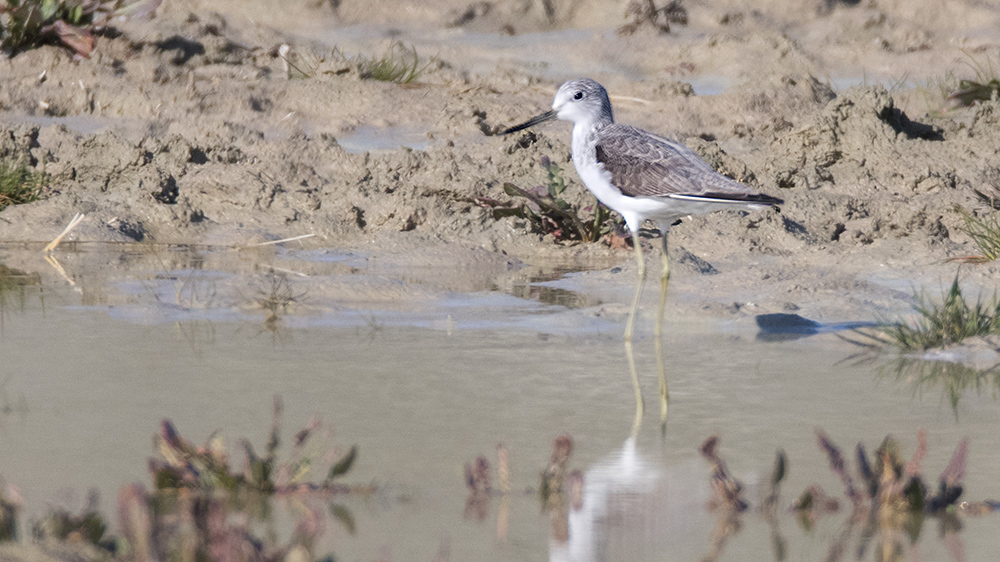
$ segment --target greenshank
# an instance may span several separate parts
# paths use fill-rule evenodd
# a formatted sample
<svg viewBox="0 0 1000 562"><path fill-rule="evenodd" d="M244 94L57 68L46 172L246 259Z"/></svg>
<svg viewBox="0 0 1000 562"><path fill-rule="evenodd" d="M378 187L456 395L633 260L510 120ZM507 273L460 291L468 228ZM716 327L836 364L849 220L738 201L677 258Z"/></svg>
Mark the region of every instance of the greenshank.
<svg viewBox="0 0 1000 562"><path fill-rule="evenodd" d="M592 79L584 78L565 82L555 95L551 110L500 133L508 134L557 118L573 122L572 143L572 159L580 179L599 201L622 216L631 232L639 269L633 304L625 335L626 341L631 341L638 304L645 275L645 263L639 240L639 230L645 219L654 222L662 235L663 268L660 283L664 293L669 273L666 249L667 231L681 217L727 209L760 209L784 203L781 199L763 194L718 173L688 148L668 139L635 127L615 123L611 104L605 88Z"/></svg>
<svg viewBox="0 0 1000 562"><path fill-rule="evenodd" d="M621 215L631 233L638 266L638 277L624 338L636 397L636 428L642 415L642 400L632 350L634 325L646 274L645 262L639 239L639 230L645 219L654 222L661 234L662 266L659 307L655 329L657 358L660 378L661 419L665 422L668 396L661 348L663 318L669 275L667 236L669 228L682 217L727 209L763 209L783 203L781 199L757 192L747 186L718 173L687 147L639 128L615 123L611 104L605 88L592 79L585 78L565 82L555 95L551 110L502 132L506 135L556 118L573 122L571 153L575 169L586 187L599 201Z"/></svg>

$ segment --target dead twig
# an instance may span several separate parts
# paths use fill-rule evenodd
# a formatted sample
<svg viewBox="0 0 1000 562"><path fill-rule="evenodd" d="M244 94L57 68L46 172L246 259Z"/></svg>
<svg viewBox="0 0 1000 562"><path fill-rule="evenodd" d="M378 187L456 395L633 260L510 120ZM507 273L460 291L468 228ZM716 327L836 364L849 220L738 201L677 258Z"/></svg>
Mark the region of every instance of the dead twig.
<svg viewBox="0 0 1000 562"><path fill-rule="evenodd" d="M48 253L53 252L65 236L79 224L85 217L85 215L81 213L76 213L64 230L51 242L43 249L43 252Z"/></svg>

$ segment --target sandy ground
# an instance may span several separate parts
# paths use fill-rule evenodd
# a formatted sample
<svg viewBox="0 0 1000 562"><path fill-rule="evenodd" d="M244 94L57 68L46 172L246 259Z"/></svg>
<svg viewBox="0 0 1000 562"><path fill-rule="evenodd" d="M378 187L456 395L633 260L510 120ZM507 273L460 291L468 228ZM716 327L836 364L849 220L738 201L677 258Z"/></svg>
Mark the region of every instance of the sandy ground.
<svg viewBox="0 0 1000 562"><path fill-rule="evenodd" d="M569 161L569 125L553 123L528 133L499 138L491 133L544 111L561 80L587 74L607 85L619 119L684 141L722 172L787 201L779 210L757 213L721 213L687 220L670 233L680 314L803 311L821 320L871 319L873 311L902 309L912 295L911 287L947 283L959 267L948 258L975 254L956 204L981 215L990 207L975 191L990 193L1000 187L1000 106L995 100L941 113L942 89L974 74L972 66L1000 62L1000 7L973 1L765 1L748 10L742 2L685 2L688 24L672 24L669 34L648 24L625 36L614 31L629 20L626 3L591 0L291 1L277 14L269 2L167 0L150 21L120 22L100 39L92 59L79 61L52 45L0 60L0 157L23 159L52 176L44 200L0 212L0 241L49 241L79 211L88 216L68 240L236 245L313 234L305 245L354 249L409 260L476 257L488 271L517 259L525 263L605 261L616 256L627 272L635 272L628 247L557 242L516 218L495 219L479 198L507 200L502 187L508 180L528 188L545 180L539 161L545 155L565 168L570 202L591 204ZM393 39L415 46L429 64L416 81L406 86L361 78L356 60L381 55ZM962 268L965 283L991 291L997 265ZM605 268L579 282L599 292L613 275ZM288 70L278 52L284 44L297 69Z"/></svg>

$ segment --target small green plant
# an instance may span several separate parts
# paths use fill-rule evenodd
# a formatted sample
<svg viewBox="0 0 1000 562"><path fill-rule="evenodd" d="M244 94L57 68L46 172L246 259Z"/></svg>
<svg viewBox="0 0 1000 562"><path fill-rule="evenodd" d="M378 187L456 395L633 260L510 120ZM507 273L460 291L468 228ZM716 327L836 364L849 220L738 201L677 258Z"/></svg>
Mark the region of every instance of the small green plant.
<svg viewBox="0 0 1000 562"><path fill-rule="evenodd" d="M295 303L303 297L306 293L295 293L292 288L285 273L272 271L251 283L251 288L253 293L251 298L255 304L265 310L267 314L264 325L270 328L276 327L282 314L286 311L288 306Z"/></svg>
<svg viewBox="0 0 1000 562"><path fill-rule="evenodd" d="M367 79L405 84L409 84L419 77L435 60L435 58L422 62L414 46L407 46L398 41L393 41L381 58L367 58L360 55L357 60L359 72L362 79Z"/></svg>
<svg viewBox="0 0 1000 562"><path fill-rule="evenodd" d="M504 184L504 190L507 195L524 199L527 202L517 203L510 201L503 202L481 196L478 201L481 205L492 208L494 218L498 220L507 216L514 216L528 220L534 232L545 234L551 234L559 241L577 240L587 242L597 241L604 234L610 231L608 224L609 211L595 200L593 218L588 220L581 219L579 206L571 204L561 197L566 188L561 168L547 157L543 157L539 163L546 171L546 184L527 190L521 188L509 182Z"/></svg>
<svg viewBox="0 0 1000 562"><path fill-rule="evenodd" d="M957 259L973 263L986 263L997 259L1000 255L1000 213L992 212L982 217L977 217L960 206L955 209L962 215L965 225L959 229L970 237L980 251L980 255Z"/></svg>
<svg viewBox="0 0 1000 562"><path fill-rule="evenodd" d="M995 78L985 82L980 82L973 80L962 79L959 82L958 88L947 96L946 101L947 108L951 109L959 107L967 107L978 101L988 101L1000 91L1000 80Z"/></svg>
<svg viewBox="0 0 1000 562"><path fill-rule="evenodd" d="M899 321L884 323L876 328L876 333L867 335L882 343L888 343L907 351L928 349L942 347L959 342L968 337L1000 333L1000 302L995 293L989 305L979 300L972 306L962 293L957 274L951 286L944 295L941 304L933 303L922 293L915 295L917 302L915 308L920 317L914 323Z"/></svg>
<svg viewBox="0 0 1000 562"><path fill-rule="evenodd" d="M0 161L0 211L11 205L29 203L38 199L46 185L46 178L44 173L35 171L22 162Z"/></svg>
<svg viewBox="0 0 1000 562"><path fill-rule="evenodd" d="M47 42L59 42L78 56L88 58L96 43L95 34L113 18L126 17L137 17L152 13L163 0L137 0L130 2L123 0L0 0L0 44L3 50L12 53Z"/></svg>
<svg viewBox="0 0 1000 562"><path fill-rule="evenodd" d="M336 46L329 54L319 55L303 49L294 49L285 43L278 48L277 54L282 61L286 75L291 79L305 79L324 74L339 75L354 71L362 79L408 84L416 80L432 65L436 62L437 58L421 59L414 46L408 46L398 41L393 41L382 55L376 58L363 55L349 56Z"/></svg>
<svg viewBox="0 0 1000 562"><path fill-rule="evenodd" d="M990 100L1000 92L1000 80L991 58L988 57L984 60L978 60L967 52L963 51L967 59L965 63L975 74L975 79L959 79L957 86L947 87L942 87L946 94L944 104L945 110L970 106L977 102ZM942 84L952 81L953 75L948 75Z"/></svg>

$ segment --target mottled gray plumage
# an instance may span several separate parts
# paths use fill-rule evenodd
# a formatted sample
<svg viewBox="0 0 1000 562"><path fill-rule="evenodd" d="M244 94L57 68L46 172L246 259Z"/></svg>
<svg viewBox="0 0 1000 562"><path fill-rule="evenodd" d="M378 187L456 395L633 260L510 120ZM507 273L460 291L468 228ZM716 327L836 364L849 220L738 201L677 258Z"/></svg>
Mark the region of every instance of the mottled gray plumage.
<svg viewBox="0 0 1000 562"><path fill-rule="evenodd" d="M749 187L719 174L689 149L670 140L630 126L613 123L594 131L595 157L612 176L611 183L625 195L631 197L643 196L654 197L677 195L736 201L744 201L763 204L779 204L782 200L752 191Z"/></svg>

